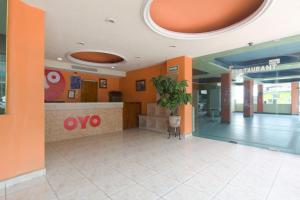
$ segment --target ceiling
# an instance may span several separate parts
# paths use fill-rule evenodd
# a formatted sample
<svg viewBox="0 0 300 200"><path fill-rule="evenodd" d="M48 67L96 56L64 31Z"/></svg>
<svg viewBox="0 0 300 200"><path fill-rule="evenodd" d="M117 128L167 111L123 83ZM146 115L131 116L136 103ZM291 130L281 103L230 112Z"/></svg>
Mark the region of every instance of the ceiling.
<svg viewBox="0 0 300 200"><path fill-rule="evenodd" d="M226 72L230 69L241 69L269 65L270 60L280 59L280 64L274 68L268 69L272 71L249 72L243 75L246 79L253 79L258 82L275 82L279 80L283 82L285 81L298 80L300 77L300 35L284 38L277 40L246 47L231 50L194 58L193 63L194 68L207 72L209 74L195 75L194 73L193 79L197 82L196 80L214 77L220 77L221 74ZM240 79L236 76L241 76L233 71L233 79Z"/></svg>
<svg viewBox="0 0 300 200"><path fill-rule="evenodd" d="M89 50L115 53L124 57L127 62L121 65L116 67L116 70L128 71L159 63L167 59L179 56L186 55L193 57L197 57L247 46L248 42L260 43L285 37L294 35L300 33L299 19L300 19L300 0L276 0L266 12L254 21L247 25L239 29L223 33L212 38L193 40L178 40L165 37L158 34L151 30L146 24L143 19L142 12L145 2L144 0L131 0L127 1L115 0L90 0L86 1L80 0L22 0L46 11L46 59L55 60L59 57L65 58L68 53L85 50ZM223 70L212 68L211 73L219 72ZM116 23L109 23L107 18L112 18ZM211 16L215 12L211 9ZM216 7L223 4L215 4Z"/></svg>
<svg viewBox="0 0 300 200"><path fill-rule="evenodd" d="M293 41L289 43L283 44L279 44L277 45L274 41L272 46L264 48L256 49L252 51L246 51L242 53L233 54L221 57L217 57L213 62L226 68L232 67L233 69L237 69L245 67L260 66L269 64L269 60L273 59L280 58L282 64L284 64L300 62L300 37L298 41Z"/></svg>

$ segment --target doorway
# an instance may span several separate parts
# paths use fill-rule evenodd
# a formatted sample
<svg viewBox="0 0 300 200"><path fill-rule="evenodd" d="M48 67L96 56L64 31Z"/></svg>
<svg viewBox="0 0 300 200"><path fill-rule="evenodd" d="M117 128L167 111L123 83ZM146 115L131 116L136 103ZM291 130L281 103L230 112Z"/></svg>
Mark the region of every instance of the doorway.
<svg viewBox="0 0 300 200"><path fill-rule="evenodd" d="M194 58L193 63L193 90L194 98L193 104L195 112L194 123L195 130L193 134L196 136L230 142L236 144L243 144L291 153L300 154L300 134L299 99L300 69L299 65L300 57L294 57L294 55L299 55L300 49L300 37L295 41L290 41L289 38L284 38L280 41L285 41L285 44L273 42L257 44L255 48L251 47L246 47ZM297 46L299 49L287 50L289 46Z"/></svg>
<svg viewBox="0 0 300 200"><path fill-rule="evenodd" d="M126 102L124 103L123 116L123 128L126 129L137 128L139 125L139 115L141 115L141 103L137 102Z"/></svg>
<svg viewBox="0 0 300 200"><path fill-rule="evenodd" d="M81 102L97 102L98 100L98 82L94 81L82 81L81 84Z"/></svg>

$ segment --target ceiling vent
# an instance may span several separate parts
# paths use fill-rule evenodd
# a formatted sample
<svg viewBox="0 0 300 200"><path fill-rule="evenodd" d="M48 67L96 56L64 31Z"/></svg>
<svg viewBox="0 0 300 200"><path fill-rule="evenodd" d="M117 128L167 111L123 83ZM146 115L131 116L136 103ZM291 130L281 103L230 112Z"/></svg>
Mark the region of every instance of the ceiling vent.
<svg viewBox="0 0 300 200"><path fill-rule="evenodd" d="M71 69L84 71L93 72L98 72L98 70L94 68L83 67L74 65L70 66L73 68Z"/></svg>

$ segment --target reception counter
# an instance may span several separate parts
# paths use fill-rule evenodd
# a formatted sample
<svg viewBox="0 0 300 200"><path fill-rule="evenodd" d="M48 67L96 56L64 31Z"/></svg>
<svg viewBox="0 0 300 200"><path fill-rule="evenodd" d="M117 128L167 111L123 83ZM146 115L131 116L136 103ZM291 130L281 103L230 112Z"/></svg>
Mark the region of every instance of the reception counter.
<svg viewBox="0 0 300 200"><path fill-rule="evenodd" d="M51 142L82 137L87 136L103 134L111 133L113 132L122 131L123 127L123 103L45 103L46 127L46 142Z"/></svg>

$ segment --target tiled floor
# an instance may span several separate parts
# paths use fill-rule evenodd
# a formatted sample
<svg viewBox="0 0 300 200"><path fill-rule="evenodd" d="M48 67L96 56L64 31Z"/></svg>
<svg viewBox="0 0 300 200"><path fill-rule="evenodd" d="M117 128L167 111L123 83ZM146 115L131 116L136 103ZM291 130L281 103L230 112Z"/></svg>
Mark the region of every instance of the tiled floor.
<svg viewBox="0 0 300 200"><path fill-rule="evenodd" d="M230 124L225 124L220 123L218 119L212 120L208 118L203 117L197 118L197 122L196 125L197 131L194 132L194 135L211 139L226 141L235 141L239 143L244 144L265 148L270 148L279 150L285 152L291 153L300 154L300 116L283 115L267 114L254 114L254 118L244 118L242 113L232 113L232 120Z"/></svg>
<svg viewBox="0 0 300 200"><path fill-rule="evenodd" d="M14 186L6 189L6 200L13 200L152 200L284 200L300 200L300 157L292 155L255 148L200 138L193 138L180 141L172 137L169 141L165 135L145 131L132 130L121 133L91 137L48 144L46 148L47 176ZM0 200L4 199L4 191L0 191Z"/></svg>

